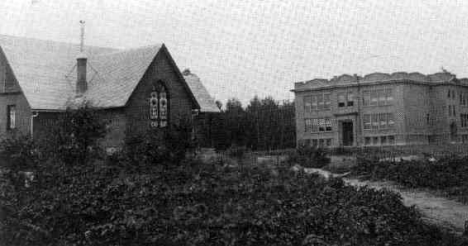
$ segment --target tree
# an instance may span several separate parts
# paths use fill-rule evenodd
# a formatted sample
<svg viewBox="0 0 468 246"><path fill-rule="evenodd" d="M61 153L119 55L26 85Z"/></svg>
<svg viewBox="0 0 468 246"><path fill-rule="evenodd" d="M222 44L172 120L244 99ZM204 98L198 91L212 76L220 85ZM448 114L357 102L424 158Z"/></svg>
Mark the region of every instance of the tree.
<svg viewBox="0 0 468 246"><path fill-rule="evenodd" d="M99 117L95 109L90 108L87 104L85 104L77 108L69 108L61 115L59 117L56 123L49 129L49 133L42 140L43 151L53 157L65 163L72 164L85 163L89 160L90 155L99 153L99 145L98 141L106 135L106 122Z"/></svg>

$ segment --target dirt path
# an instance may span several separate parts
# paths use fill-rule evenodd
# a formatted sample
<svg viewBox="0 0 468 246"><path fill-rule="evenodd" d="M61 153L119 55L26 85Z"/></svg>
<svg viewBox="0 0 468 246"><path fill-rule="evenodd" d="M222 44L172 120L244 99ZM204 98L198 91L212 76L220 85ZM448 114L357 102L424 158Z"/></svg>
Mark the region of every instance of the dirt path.
<svg viewBox="0 0 468 246"><path fill-rule="evenodd" d="M349 184L355 186L368 186L377 189L386 188L401 194L403 201L406 206L415 206L422 212L424 219L430 223L441 226L460 234L464 232L465 221L468 220L468 206L458 202L442 197L434 195L424 191L404 189L398 187L390 182L361 181L354 178L344 178L344 181ZM309 173L318 173L326 177L334 176L336 175L320 169L306 169L305 171Z"/></svg>

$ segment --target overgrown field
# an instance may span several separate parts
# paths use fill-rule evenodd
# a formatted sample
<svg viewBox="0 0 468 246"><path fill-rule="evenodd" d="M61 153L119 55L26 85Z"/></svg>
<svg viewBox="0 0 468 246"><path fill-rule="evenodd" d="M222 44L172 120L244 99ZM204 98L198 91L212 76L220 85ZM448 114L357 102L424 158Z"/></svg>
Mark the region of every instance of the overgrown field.
<svg viewBox="0 0 468 246"><path fill-rule="evenodd" d="M453 156L444 157L436 161L423 160L403 161L399 162L387 161L379 161L378 159L366 158L358 158L357 164L353 169L353 173L366 179L381 180L390 180L409 188L428 188L434 190L441 191L450 197L453 197L464 203L468 203L468 157L459 157Z"/></svg>
<svg viewBox="0 0 468 246"><path fill-rule="evenodd" d="M144 134L128 137L122 150L111 156L102 155L98 142L104 134L105 127L95 117L92 111L85 108L67 113L47 139L9 138L0 143L0 153L2 168L0 174L0 242L4 245L230 245L436 245L466 245L467 240L444 232L436 227L424 224L415 208L403 206L400 195L388 191L348 186L340 179L325 180L320 177L289 169L289 165L232 165L219 158L204 162L194 159L187 159L186 154L193 146L190 142L190 128L181 124L172 126L166 131L150 131ZM293 162L310 162L314 165L323 165L329 161L325 153L317 150L300 149L289 158ZM244 154L244 149L232 149L229 155L240 161Z"/></svg>
<svg viewBox="0 0 468 246"><path fill-rule="evenodd" d="M325 181L318 177L286 170L273 171L262 168L228 168L213 164L187 162L176 168L147 167L143 172L112 165L66 166L46 166L36 170L37 181L29 188L9 183L2 184L4 215L1 225L1 241L9 245L222 245L387 245L436 245L456 245L462 243L434 228L423 224L417 211L404 206L397 194L364 188L358 189L346 185L339 179Z"/></svg>

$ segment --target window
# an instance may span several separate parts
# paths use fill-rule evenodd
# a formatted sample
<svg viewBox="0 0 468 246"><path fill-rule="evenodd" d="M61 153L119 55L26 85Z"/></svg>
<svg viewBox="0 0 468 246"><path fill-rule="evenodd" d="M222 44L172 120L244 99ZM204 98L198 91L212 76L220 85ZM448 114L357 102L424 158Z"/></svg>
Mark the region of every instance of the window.
<svg viewBox="0 0 468 246"><path fill-rule="evenodd" d="M320 120L319 118L319 132L321 132L325 131L326 127L325 129L325 119L321 118Z"/></svg>
<svg viewBox="0 0 468 246"><path fill-rule="evenodd" d="M332 139L326 139L326 145L327 147L331 147L332 145Z"/></svg>
<svg viewBox="0 0 468 246"><path fill-rule="evenodd" d="M383 89L379 89L378 91L377 89L378 99L378 105L381 106L386 105L386 99L385 90Z"/></svg>
<svg viewBox="0 0 468 246"><path fill-rule="evenodd" d="M374 114L364 114L363 117L364 130L375 129L388 129L393 128L394 124L394 122L393 113L378 113Z"/></svg>
<svg viewBox="0 0 468 246"><path fill-rule="evenodd" d="M150 114L150 123L151 127L159 127L163 128L168 126L168 95L165 87L161 82L157 82L159 83L154 84L150 95L149 106L150 110L149 116Z"/></svg>
<svg viewBox="0 0 468 246"><path fill-rule="evenodd" d="M364 129L367 130L371 129L371 119L370 114L365 114L364 116L363 114Z"/></svg>
<svg viewBox="0 0 468 246"><path fill-rule="evenodd" d="M387 145L387 136L382 136L381 135L380 140L381 145Z"/></svg>
<svg viewBox="0 0 468 246"><path fill-rule="evenodd" d="M324 139L319 139L319 147L324 147Z"/></svg>
<svg viewBox="0 0 468 246"><path fill-rule="evenodd" d="M371 97L370 96L370 91L363 91L363 106L369 106L370 104Z"/></svg>
<svg viewBox="0 0 468 246"><path fill-rule="evenodd" d="M310 112L318 110L330 110L331 108L331 102L330 93L325 93L323 94L317 94L304 97L304 108L306 112Z"/></svg>
<svg viewBox="0 0 468 246"><path fill-rule="evenodd" d="M332 126L331 122L329 118L326 118L325 121L325 131L332 131Z"/></svg>
<svg viewBox="0 0 468 246"><path fill-rule="evenodd" d="M394 127L394 117L393 113L388 113L387 116L387 126L389 129Z"/></svg>
<svg viewBox="0 0 468 246"><path fill-rule="evenodd" d="M365 137L365 145L371 145L371 138L369 137Z"/></svg>
<svg viewBox="0 0 468 246"><path fill-rule="evenodd" d="M449 89L448 91L447 98L449 98L450 100L451 96L451 90Z"/></svg>
<svg viewBox="0 0 468 246"><path fill-rule="evenodd" d="M461 126L463 128L464 128L468 127L468 114L460 114Z"/></svg>
<svg viewBox="0 0 468 246"><path fill-rule="evenodd" d="M305 112L310 112L311 110L311 106L312 106L311 104L312 98L311 96L307 96L305 97L304 98L304 108Z"/></svg>
<svg viewBox="0 0 468 246"><path fill-rule="evenodd" d="M385 113L381 113L379 114L380 122L380 129L386 129L387 127L387 114Z"/></svg>
<svg viewBox="0 0 468 246"><path fill-rule="evenodd" d="M354 106L354 97L352 92L348 92L347 97L347 106L350 107Z"/></svg>
<svg viewBox="0 0 468 246"><path fill-rule="evenodd" d="M305 119L304 126L305 124L305 132L313 131L312 130L312 120L310 119Z"/></svg>
<svg viewBox="0 0 468 246"><path fill-rule="evenodd" d="M317 96L316 95L312 95L314 96L311 96L311 110L317 110L318 108L317 100Z"/></svg>
<svg viewBox="0 0 468 246"><path fill-rule="evenodd" d="M305 131L308 132L319 132L332 131L332 127L331 120L328 118L316 118L314 119L305 119Z"/></svg>
<svg viewBox="0 0 468 246"><path fill-rule="evenodd" d="M452 116L456 116L456 109L455 105L452 105L452 109L453 111Z"/></svg>
<svg viewBox="0 0 468 246"><path fill-rule="evenodd" d="M324 108L324 99L323 94L318 94L317 96L318 106L318 110L323 110Z"/></svg>
<svg viewBox="0 0 468 246"><path fill-rule="evenodd" d="M452 105L448 105L448 116L451 116L452 111L451 106Z"/></svg>
<svg viewBox="0 0 468 246"><path fill-rule="evenodd" d="M318 140L317 139L313 139L312 142L313 147L316 147L318 144Z"/></svg>
<svg viewBox="0 0 468 246"><path fill-rule="evenodd" d="M379 129L379 115L377 114L373 114L371 115L372 129Z"/></svg>
<svg viewBox="0 0 468 246"><path fill-rule="evenodd" d="M378 106L391 105L393 102L393 92L392 88L388 88L384 89L377 89L366 91L363 92L363 106Z"/></svg>
<svg viewBox="0 0 468 246"><path fill-rule="evenodd" d="M379 137L373 137L373 143L371 144L375 145L378 145L379 143Z"/></svg>
<svg viewBox="0 0 468 246"><path fill-rule="evenodd" d="M395 137L393 136L388 136L388 141L389 145L394 145L395 143Z"/></svg>
<svg viewBox="0 0 468 246"><path fill-rule="evenodd" d="M378 104L378 94L376 90L372 90L371 93L371 99L370 106L377 106Z"/></svg>
<svg viewBox="0 0 468 246"><path fill-rule="evenodd" d="M16 129L16 106L14 105L8 105L7 108L7 130L11 130Z"/></svg>
<svg viewBox="0 0 468 246"><path fill-rule="evenodd" d="M385 89L386 105L391 105L393 102L393 92L391 88L387 88L388 89Z"/></svg>
<svg viewBox="0 0 468 246"><path fill-rule="evenodd" d="M329 93L325 93L327 94L324 94L324 110L330 110L331 108L331 97Z"/></svg>
<svg viewBox="0 0 468 246"><path fill-rule="evenodd" d="M345 107L346 103L345 105L346 102L344 101L346 100L345 95L344 93L339 93L338 96L338 107Z"/></svg>

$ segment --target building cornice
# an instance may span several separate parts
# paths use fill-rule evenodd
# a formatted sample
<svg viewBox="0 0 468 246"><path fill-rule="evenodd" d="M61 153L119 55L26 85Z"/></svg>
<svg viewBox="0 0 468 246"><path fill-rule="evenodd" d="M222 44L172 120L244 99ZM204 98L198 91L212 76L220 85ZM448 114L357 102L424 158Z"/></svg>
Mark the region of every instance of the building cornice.
<svg viewBox="0 0 468 246"><path fill-rule="evenodd" d="M468 84L463 84L452 81L436 82L413 81L411 80L389 80L385 81L381 81L363 82L357 82L346 84L332 85L328 85L317 87L300 88L296 89L292 89L291 92L297 92L316 91L333 89L340 88L358 87L362 87L366 86L367 87L376 85L395 84L411 84L429 86L458 86L468 88Z"/></svg>

